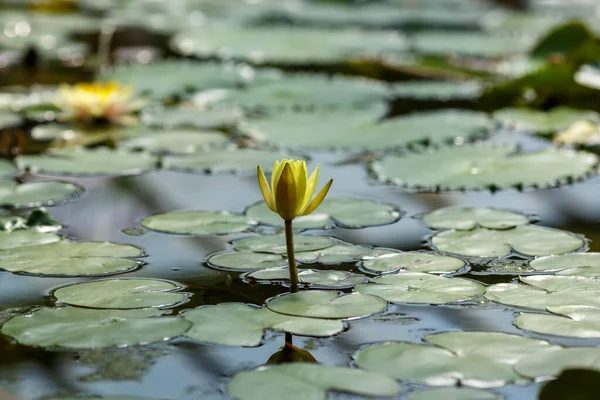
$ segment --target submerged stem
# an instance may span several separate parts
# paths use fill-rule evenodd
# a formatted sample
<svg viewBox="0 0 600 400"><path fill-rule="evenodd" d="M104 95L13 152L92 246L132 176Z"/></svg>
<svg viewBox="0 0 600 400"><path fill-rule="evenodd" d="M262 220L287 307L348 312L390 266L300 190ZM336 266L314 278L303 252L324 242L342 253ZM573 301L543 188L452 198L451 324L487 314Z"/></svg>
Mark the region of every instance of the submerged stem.
<svg viewBox="0 0 600 400"><path fill-rule="evenodd" d="M299 280L294 251L294 243L292 225L292 220L285 220L285 232L287 252L288 264L289 268L290 284L290 292L294 293L298 291L298 286Z"/></svg>

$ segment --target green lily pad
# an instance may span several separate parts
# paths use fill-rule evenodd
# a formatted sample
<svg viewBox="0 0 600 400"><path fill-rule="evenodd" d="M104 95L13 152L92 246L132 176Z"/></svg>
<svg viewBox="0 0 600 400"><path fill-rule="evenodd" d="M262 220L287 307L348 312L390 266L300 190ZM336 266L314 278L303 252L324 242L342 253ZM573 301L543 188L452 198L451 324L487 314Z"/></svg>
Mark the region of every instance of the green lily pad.
<svg viewBox="0 0 600 400"><path fill-rule="evenodd" d="M528 225L523 225L505 230L478 228L469 231L459 230L450 230L437 233L431 239L432 246L439 251L454 254L473 257L505 257L514 252L526 256L541 256L567 253L581 249L585 246L585 240L578 236L569 232L550 228Z"/></svg>
<svg viewBox="0 0 600 400"><path fill-rule="evenodd" d="M291 112L356 108L369 107L374 103L383 103L389 95L386 86L378 81L361 78L354 78L342 76L329 77L322 74L285 74L267 81L242 89L225 91L224 103L252 110L283 112L287 110ZM286 114L287 118L291 118L291 114Z"/></svg>
<svg viewBox="0 0 600 400"><path fill-rule="evenodd" d="M56 289L53 294L57 301L71 305L83 307L114 309L134 309L154 307L159 308L174 306L186 301L188 297L186 293L172 293L183 288L170 281L156 279L138 278L121 278L119 279L105 279L69 285Z"/></svg>
<svg viewBox="0 0 600 400"><path fill-rule="evenodd" d="M529 313L521 313L515 320L515 324L518 328L542 334L572 337L583 338L600 338L600 308L588 306L561 306L557 307L547 307L548 311L558 315L539 314Z"/></svg>
<svg viewBox="0 0 600 400"><path fill-rule="evenodd" d="M294 219L293 228L297 230L312 229L330 229L336 226L353 229L390 224L399 220L404 213L393 205L377 202L372 200L349 197L338 197L332 196L326 198L313 214ZM283 221L277 214L270 211L265 203L261 201L247 208L245 212L246 216L263 224L283 228Z"/></svg>
<svg viewBox="0 0 600 400"><path fill-rule="evenodd" d="M303 317L333 319L344 319L365 317L383 311L387 306L387 301L375 296L365 295L358 293L354 293L343 296L341 292L318 290L311 290L281 295L268 300L265 305L272 311L283 314Z"/></svg>
<svg viewBox="0 0 600 400"><path fill-rule="evenodd" d="M344 367L329 366L307 363L290 363L263 368L252 371L245 371L237 373L227 385L227 390L229 394L240 400L273 400L277 399L298 400L326 400L328 391L337 391L370 397L383 396L387 397L396 396L400 391L400 385L395 381L387 376L376 373Z"/></svg>
<svg viewBox="0 0 600 400"><path fill-rule="evenodd" d="M109 144L115 143L127 138L136 137L146 132L146 128L139 126L116 126L112 125L98 126L76 126L59 123L48 123L35 126L31 131L31 137L38 141L51 143L52 148L59 148L70 149L78 147L91 147L96 145Z"/></svg>
<svg viewBox="0 0 600 400"><path fill-rule="evenodd" d="M0 176L4 177L12 175L17 172L17 168L16 167L13 163L8 160L2 159L0 159Z"/></svg>
<svg viewBox="0 0 600 400"><path fill-rule="evenodd" d="M0 129L15 127L21 125L24 119L18 114L11 111L0 110Z"/></svg>
<svg viewBox="0 0 600 400"><path fill-rule="evenodd" d="M467 388L440 388L438 389L434 389L410 392L408 393L407 400L437 400L441 399L448 400L502 400L503 398L500 394L490 391Z"/></svg>
<svg viewBox="0 0 600 400"><path fill-rule="evenodd" d="M14 215L0 216L0 231L13 232L11 231L30 229L40 232L54 232L62 229L62 225L51 216L46 209L42 207L33 210L29 213L25 215Z"/></svg>
<svg viewBox="0 0 600 400"><path fill-rule="evenodd" d="M571 276L572 275L588 277L600 277L600 253L579 253L575 254L567 254L556 256L541 257L530 261L529 266L537 271L546 271L551 272L555 271L557 275Z"/></svg>
<svg viewBox="0 0 600 400"><path fill-rule="evenodd" d="M150 127L159 128L178 128L213 129L231 129L236 127L243 119L243 114L240 110L233 108L207 108L203 107L199 108L183 106L164 107L160 106L154 106L143 109L140 116L143 124Z"/></svg>
<svg viewBox="0 0 600 400"><path fill-rule="evenodd" d="M425 31L411 36L410 43L414 51L418 53L432 55L455 55L489 57L500 57L527 52L532 45L535 38L530 36L522 35L516 37L511 35L497 35L483 34L479 32Z"/></svg>
<svg viewBox="0 0 600 400"><path fill-rule="evenodd" d="M142 226L150 230L167 233L193 235L218 235L243 232L249 229L253 224L249 219L241 215L224 212L192 211L186 212L180 211L160 214L145 218L142 222Z"/></svg>
<svg viewBox="0 0 600 400"><path fill-rule="evenodd" d="M304 263L318 263L324 265L338 265L344 263L348 263L355 262L369 256L375 257L386 250L376 250L370 247L354 245L338 241L335 245L330 247L319 250L301 252L296 254L296 261Z"/></svg>
<svg viewBox="0 0 600 400"><path fill-rule="evenodd" d="M417 272L402 272L395 275L388 275L370 279L371 283L356 286L356 291L363 294L368 294L378 296L388 301L396 303L410 303L443 304L466 300L484 293L486 287L475 281L462 278L448 278L430 274Z"/></svg>
<svg viewBox="0 0 600 400"><path fill-rule="evenodd" d="M53 150L43 155L27 155L17 157L16 162L19 168L47 174L72 176L77 175L135 175L155 169L157 165L157 159L149 154L141 152L134 153L118 150L111 150L104 148L89 149L80 148L72 150L60 149Z"/></svg>
<svg viewBox="0 0 600 400"><path fill-rule="evenodd" d="M191 324L181 318L169 317L160 317L161 311L153 309L119 310L108 310L86 309L74 307L64 307L60 308L41 308L28 315L14 317L2 326L2 333L15 339L20 343L29 346L52 347L62 347L78 349L85 349L111 347L121 347L163 341L180 335L186 332Z"/></svg>
<svg viewBox="0 0 600 400"><path fill-rule="evenodd" d="M188 92L199 90L229 87L236 87L240 84L250 83L253 79L254 73L252 68L246 65L227 65L215 63L202 63L185 60L165 60L146 64L119 65L99 77L104 81L115 81L122 84L132 85L139 95L147 96L154 99L164 99L181 96Z"/></svg>
<svg viewBox="0 0 600 400"><path fill-rule="evenodd" d="M398 185L432 191L440 190L483 189L491 189L534 186L539 187L553 186L584 178L593 172L599 158L591 154L564 149L549 148L542 151L526 153L516 153L516 147L512 145L499 146L486 144L477 144L441 148L400 155L390 155L371 165L372 170L380 181L388 182Z"/></svg>
<svg viewBox="0 0 600 400"><path fill-rule="evenodd" d="M512 368L520 359L561 347L550 345L548 342L504 333L492 332L449 332L425 336L425 340L435 346L398 342L388 342L369 346L362 349L354 355L355 363L361 368L386 374L397 379L434 386L443 386L459 384L477 388L487 388L500 387L510 383L518 382L523 379Z"/></svg>
<svg viewBox="0 0 600 400"><path fill-rule="evenodd" d="M145 135L122 142L119 147L122 149L133 150L142 150L157 153L195 153L212 149L225 147L229 142L228 136L221 132L217 131L203 131L188 129L178 129L165 132L161 132Z"/></svg>
<svg viewBox="0 0 600 400"><path fill-rule="evenodd" d="M39 243L0 250L0 268L6 271L44 276L96 276L118 274L136 269L142 262L131 258L143 256L144 252L138 247L107 242L77 242L65 240Z"/></svg>
<svg viewBox="0 0 600 400"><path fill-rule="evenodd" d="M0 250L3 250L17 248L24 246L36 246L61 241L60 237L51 233L41 232L36 229L25 229L21 230L11 231L4 230L0 231Z"/></svg>
<svg viewBox="0 0 600 400"><path fill-rule="evenodd" d="M268 235L264 236L260 236L247 238L238 240L233 243L233 248L237 251L247 251L261 253L281 254L285 255L287 251L286 240L284 235ZM299 252L319 250L333 246L336 243L333 238L325 236L317 236L295 235L294 240L294 248L295 252Z"/></svg>
<svg viewBox="0 0 600 400"><path fill-rule="evenodd" d="M230 271L244 272L272 268L282 267L287 265L287 260L280 254L259 253L248 251L236 251L234 252L222 252L211 255L207 260L208 265L214 268Z"/></svg>
<svg viewBox="0 0 600 400"><path fill-rule="evenodd" d="M363 275L354 274L346 271L339 271L333 270L329 271L309 269L304 269L299 271L298 275L300 283L307 285L313 289L349 289L359 284L366 283L369 279ZM246 275L245 279L250 280L268 282L285 282L289 281L289 268L276 268L259 270Z"/></svg>
<svg viewBox="0 0 600 400"><path fill-rule="evenodd" d="M43 206L50 206L62 203L76 197L82 193L83 189L79 186L68 182L52 181L32 181L20 184L10 179L0 179L0 206L11 208L29 208Z"/></svg>
<svg viewBox="0 0 600 400"><path fill-rule="evenodd" d="M181 156L166 156L163 161L165 169L212 173L235 173L256 171L256 165L272 165L274 161L283 159L293 157L286 153L276 151L245 148L243 149L219 150L215 151L198 153L193 155Z"/></svg>
<svg viewBox="0 0 600 400"><path fill-rule="evenodd" d="M298 335L322 337L330 337L344 330L344 324L338 320L328 320L285 316L271 311L265 307L258 308L239 303L224 303L217 305L202 306L184 313L182 317L193 324L186 336L198 341L216 344L255 347L261 343L265 330L289 332Z"/></svg>
<svg viewBox="0 0 600 400"><path fill-rule="evenodd" d="M570 348L561 348L529 356L519 361L515 366L515 370L522 375L533 378L546 378L559 375L561 371L565 369L580 368L600 370L600 349L591 347L574 347Z"/></svg>
<svg viewBox="0 0 600 400"><path fill-rule="evenodd" d="M442 274L456 272L467 265L463 260L457 258L421 252L392 252L391 251L367 259L361 262L361 265L367 272L378 273L418 272Z"/></svg>
<svg viewBox="0 0 600 400"><path fill-rule="evenodd" d="M484 294L487 299L508 305L520 307L544 310L548 307L573 306L589 306L600 307L600 280L590 278L574 276L535 275L537 276L520 277L521 283L502 283L489 286Z"/></svg>
<svg viewBox="0 0 600 400"><path fill-rule="evenodd" d="M204 26L199 28L182 32L175 35L171 42L172 47L182 55L204 58L209 57L217 57L223 59L239 59L256 63L271 63L296 65L303 64L325 64L338 63L363 54L376 55L387 50L397 52L405 48L404 37L396 32L385 32L350 30L325 30L309 28L271 27L256 27Z"/></svg>
<svg viewBox="0 0 600 400"><path fill-rule="evenodd" d="M556 107L547 112L524 108L507 108L499 110L494 113L494 118L506 125L512 126L520 130L537 133L550 133L565 129L577 121L585 120L598 121L600 116L597 112L590 110L584 110L565 107Z"/></svg>
<svg viewBox="0 0 600 400"><path fill-rule="evenodd" d="M426 100L449 101L452 100L474 100L478 98L484 89L480 83L473 81L456 82L450 81L410 81L398 83L391 88L392 96L399 98Z"/></svg>
<svg viewBox="0 0 600 400"><path fill-rule="evenodd" d="M492 125L486 114L474 111L449 109L419 112L378 121L383 114L376 106L350 114L341 110L316 113L281 112L267 118L250 123L249 132L259 139L289 147L324 149L340 148L355 150L379 150L407 146L412 144L425 143L441 144L458 140L469 140L486 135Z"/></svg>
<svg viewBox="0 0 600 400"><path fill-rule="evenodd" d="M467 230L471 230L479 227L502 230L529 224L530 218L525 215L515 212L485 207L446 207L422 215L421 218L428 227L438 230L448 229Z"/></svg>

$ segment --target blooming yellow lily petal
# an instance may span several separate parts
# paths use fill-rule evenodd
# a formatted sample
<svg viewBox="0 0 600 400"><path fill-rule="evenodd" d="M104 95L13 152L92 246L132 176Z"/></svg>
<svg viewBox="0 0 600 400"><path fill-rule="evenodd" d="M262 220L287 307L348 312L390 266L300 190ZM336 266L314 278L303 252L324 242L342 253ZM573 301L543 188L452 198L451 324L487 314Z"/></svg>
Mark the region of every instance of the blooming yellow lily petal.
<svg viewBox="0 0 600 400"><path fill-rule="evenodd" d="M260 189L264 199L267 205L272 211L276 212L276 209L273 197L271 192L265 175L262 169L259 164L257 167L257 172Z"/></svg>
<svg viewBox="0 0 600 400"><path fill-rule="evenodd" d="M315 197L302 212L300 215L308 215L312 213L322 202L326 196L333 182L333 179L330 179L327 183Z"/></svg>
<svg viewBox="0 0 600 400"><path fill-rule="evenodd" d="M278 214L285 220L292 220L297 216L296 211L297 206L296 181L290 164L286 163L283 168L282 172L275 191L275 202Z"/></svg>
<svg viewBox="0 0 600 400"><path fill-rule="evenodd" d="M306 163L302 161L296 163L296 169L294 175L296 183L296 195L297 203L295 213L297 216L306 206L306 202L305 198L307 183L308 176L306 167Z"/></svg>

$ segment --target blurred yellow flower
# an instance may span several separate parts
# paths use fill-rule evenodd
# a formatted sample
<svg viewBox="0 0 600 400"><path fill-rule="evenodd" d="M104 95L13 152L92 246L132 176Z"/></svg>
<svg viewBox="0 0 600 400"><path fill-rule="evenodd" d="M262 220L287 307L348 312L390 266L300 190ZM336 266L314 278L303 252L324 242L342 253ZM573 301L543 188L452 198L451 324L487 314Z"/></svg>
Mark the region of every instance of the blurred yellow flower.
<svg viewBox="0 0 600 400"><path fill-rule="evenodd" d="M331 178L316 196L312 198L318 184L319 172L319 164L309 178L306 165L305 160L291 160L285 159L281 161L275 161L272 172L270 188L262 168L258 165L258 179L261 191L266 203L271 210L277 213L286 221L290 221L298 216L311 214L321 203L324 199L328 192L333 181Z"/></svg>
<svg viewBox="0 0 600 400"><path fill-rule="evenodd" d="M54 103L61 110L60 119L84 123L107 122L113 124L134 124L138 121L133 114L139 110L144 104L143 100L133 98L133 87L121 85L115 82L95 83L80 83L73 85L62 84L59 88Z"/></svg>
<svg viewBox="0 0 600 400"><path fill-rule="evenodd" d="M553 140L556 145L596 145L600 143L600 130L598 124L593 122L584 120L575 122L566 129L557 133Z"/></svg>

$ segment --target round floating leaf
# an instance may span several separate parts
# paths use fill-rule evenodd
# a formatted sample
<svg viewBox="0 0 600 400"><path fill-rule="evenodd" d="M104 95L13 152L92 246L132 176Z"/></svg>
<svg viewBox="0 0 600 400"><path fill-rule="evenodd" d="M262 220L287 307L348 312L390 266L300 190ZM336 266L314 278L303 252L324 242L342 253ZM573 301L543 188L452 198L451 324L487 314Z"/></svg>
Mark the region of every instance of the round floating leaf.
<svg viewBox="0 0 600 400"><path fill-rule="evenodd" d="M571 276L538 275L519 278L522 283L507 283L495 284L488 287L485 295L486 299L513 306L544 310L548 307L573 306L589 306L600 307L600 280L585 277Z"/></svg>
<svg viewBox="0 0 600 400"><path fill-rule="evenodd" d="M387 88L379 81L339 76L330 77L322 74L285 74L267 81L243 89L226 91L224 103L252 110L271 111L307 111L356 108L370 106L374 103L383 103L388 95ZM283 118L293 118L294 114L286 113ZM383 109L377 116L382 116L386 109ZM352 114L345 113L349 118L353 118ZM281 121L282 117L276 120ZM288 129L294 126L287 126Z"/></svg>
<svg viewBox="0 0 600 400"><path fill-rule="evenodd" d="M206 152L185 156L168 156L163 159L164 168L168 169L214 173L218 173L227 172L234 173L255 171L257 165L272 165L275 160L279 160L292 157L289 154L275 151L244 148L246 149L237 149Z"/></svg>
<svg viewBox="0 0 600 400"><path fill-rule="evenodd" d="M0 110L0 129L3 129L15 127L21 125L24 119L18 114L10 111Z"/></svg>
<svg viewBox="0 0 600 400"><path fill-rule="evenodd" d="M281 314L305 317L330 319L353 318L365 317L383 311L387 306L387 302L379 297L354 293L342 296L341 292L317 290L304 291L282 295L268 300L266 306L273 311Z"/></svg>
<svg viewBox="0 0 600 400"><path fill-rule="evenodd" d="M537 271L556 271L557 275L563 275L570 276L572 275L590 277L600 277L600 253L580 253L576 254L567 254L555 256L541 257L528 262L530 267Z"/></svg>
<svg viewBox="0 0 600 400"><path fill-rule="evenodd" d="M499 110L494 113L494 118L506 125L512 126L520 130L537 133L549 133L568 128L572 124L579 121L586 120L598 121L600 116L597 112L590 110L584 110L565 107L556 107L547 112L524 108L506 108Z"/></svg>
<svg viewBox="0 0 600 400"><path fill-rule="evenodd" d="M390 224L399 220L402 216L403 212L391 205L370 200L350 197L337 197L333 196L325 198L314 214L294 219L293 228L298 230L307 229L330 229L336 226L355 229L366 227ZM246 209L245 215L260 223L283 228L283 221L277 214L270 211L265 202L258 202Z"/></svg>
<svg viewBox="0 0 600 400"><path fill-rule="evenodd" d="M238 251L234 252L224 252L211 255L207 261L212 268L241 272L281 267L287 265L287 261L281 254L258 253L247 251Z"/></svg>
<svg viewBox="0 0 600 400"><path fill-rule="evenodd" d="M75 184L65 182L53 181L34 181L21 184L9 179L0 179L0 206L15 208L29 208L43 206L50 206L64 202L79 195L83 189Z"/></svg>
<svg viewBox="0 0 600 400"><path fill-rule="evenodd" d="M367 256L377 256L380 252L369 247L363 246L359 246L340 242L332 246L321 250L302 252L296 254L296 261L304 263L317 263L325 265L337 265L345 263L355 262Z"/></svg>
<svg viewBox="0 0 600 400"><path fill-rule="evenodd" d="M182 334L189 329L191 324L181 318L167 317L158 317L162 311L151 309L123 310L108 310L86 309L74 307L64 307L62 308L42 308L35 311L30 315L16 316L3 325L2 333L16 339L19 343L30 346L53 347L57 346L70 348L85 349L112 347L119 347L163 341Z"/></svg>
<svg viewBox="0 0 600 400"><path fill-rule="evenodd" d="M420 217L429 228L441 230L446 229L471 230L480 227L491 229L507 229L522 225L528 225L530 220L527 216L516 212L484 207L445 207L425 214Z"/></svg>
<svg viewBox="0 0 600 400"><path fill-rule="evenodd" d="M120 144L120 149L133 150L142 150L157 153L193 153L210 150L216 148L221 148L228 144L229 138L224 133L217 131L201 131L189 129L178 129L165 132L153 133L128 140Z"/></svg>
<svg viewBox="0 0 600 400"><path fill-rule="evenodd" d="M260 345L265 330L282 331L300 335L323 337L332 336L344 330L344 324L338 320L328 320L287 316L273 312L266 308L258 308L239 303L224 303L217 305L202 306L184 313L183 317L193 324L186 336L199 341L224 345L247 346L251 347Z"/></svg>
<svg viewBox="0 0 600 400"><path fill-rule="evenodd" d="M83 307L115 309L134 309L152 307L167 307L176 305L186 301L187 297L186 293L173 293L173 291L182 289L182 287L170 281L156 279L134 278L123 278L119 279L106 279L74 284L61 287L53 292L54 297L61 303Z"/></svg>
<svg viewBox="0 0 600 400"><path fill-rule="evenodd" d="M240 65L192 62L187 60L165 60L146 64L119 65L99 78L105 81L114 81L124 84L132 85L139 94L156 99L163 99L182 95L193 90L199 90L229 87L233 87L252 81L255 73L251 67L244 65Z"/></svg>
<svg viewBox="0 0 600 400"><path fill-rule="evenodd" d="M598 158L592 154L564 149L549 148L539 152L517 153L514 146L497 146L484 144L438 148L417 153L387 156L371 165L379 180L405 186L430 190L447 190L501 188L532 186L551 186L585 177L593 172L593 167L598 163Z"/></svg>
<svg viewBox="0 0 600 400"><path fill-rule="evenodd" d="M419 112L379 121L377 117L383 115L376 106L369 109L349 113L342 110L323 112L317 114L288 112L275 114L266 119L253 121L248 129L257 138L288 147L326 149L339 148L357 150L380 150L420 143L432 143L439 144L453 141L457 139L468 140L485 135L492 126L486 114L468 110L443 110Z"/></svg>
<svg viewBox="0 0 600 400"><path fill-rule="evenodd" d="M147 126L159 128L184 128L207 129L230 129L236 127L242 119L243 115L240 110L232 108L211 108L207 109L204 106L199 108L179 106L169 107L156 106L154 107L147 107L142 110L141 117L142 123Z"/></svg>
<svg viewBox="0 0 600 400"><path fill-rule="evenodd" d="M0 231L0 250L3 250L17 248L23 246L37 246L49 243L57 242L61 240L59 236L49 233L41 232L35 229L23 229L25 230L7 231Z"/></svg>
<svg viewBox="0 0 600 400"><path fill-rule="evenodd" d="M88 149L78 148L73 150L59 149L53 150L44 155L29 155L17 157L16 161L19 169L26 169L36 172L41 172L46 174L63 175L134 175L155 169L157 164L157 159L149 154L141 152L134 153L118 150L111 150L104 148Z"/></svg>
<svg viewBox="0 0 600 400"><path fill-rule="evenodd" d="M385 375L344 367L326 366L308 363L290 363L249 371L244 371L236 374L227 386L228 393L240 400L269 400L274 399L301 400L326 400L328 391L338 391L371 397L382 396L388 397L395 396L400 393L400 384Z"/></svg>
<svg viewBox="0 0 600 400"><path fill-rule="evenodd" d="M387 374L393 378L434 386L443 386L459 384L479 388L500 387L522 379L512 368L522 358L557 348L544 341L504 333L490 332L450 332L426 336L426 341L438 347L400 342L390 342L372 345L362 349L354 357L356 364L361 368Z"/></svg>
<svg viewBox="0 0 600 400"><path fill-rule="evenodd" d="M460 82L442 81L410 81L396 84L391 91L394 97L411 99L444 101L455 100L474 100L479 97L483 90L482 85L477 82L471 81Z"/></svg>
<svg viewBox="0 0 600 400"><path fill-rule="evenodd" d="M547 351L524 358L515 365L515 369L518 373L531 378L544 378L556 376L564 369L580 368L600 370L600 349L591 347L575 347L571 348L561 348L550 351Z"/></svg>
<svg viewBox="0 0 600 400"><path fill-rule="evenodd" d="M53 148L61 148L70 149L78 147L91 147L95 145L118 142L124 139L138 136L146 131L142 126L121 126L107 125L84 127L55 123L39 124L33 128L31 132L31 137L36 140L45 142ZM46 120L41 119L42 123Z"/></svg>
<svg viewBox="0 0 600 400"><path fill-rule="evenodd" d="M469 299L485 292L485 287L478 282L462 278L448 278L417 272L402 272L395 275L389 275L371 279L371 283L357 286L356 290L360 293L374 295L378 296L388 301L398 303L413 303L442 304Z"/></svg>
<svg viewBox="0 0 600 400"><path fill-rule="evenodd" d="M457 258L420 252L387 252L361 262L361 266L369 272L378 273L396 273L400 271L419 272L443 274L455 272L467 265L464 261Z"/></svg>
<svg viewBox="0 0 600 400"><path fill-rule="evenodd" d="M477 228L469 231L457 230L442 231L434 235L431 241L433 247L439 251L466 256L477 257L504 257L510 255L513 251L526 256L541 256L566 253L578 250L585 246L585 240L569 232L539 226L526 225L504 230Z"/></svg>
<svg viewBox="0 0 600 400"><path fill-rule="evenodd" d="M495 35L483 34L480 32L459 32L437 31L424 31L411 36L411 44L414 51L425 54L436 55L456 55L490 57L499 57L528 51L533 42L534 38L522 35L515 37L511 35Z"/></svg>
<svg viewBox="0 0 600 400"><path fill-rule="evenodd" d="M17 169L13 163L9 161L4 159L0 159L0 176L8 176L13 174L18 171L17 170Z"/></svg>
<svg viewBox="0 0 600 400"><path fill-rule="evenodd" d="M310 288L317 289L348 289L362 283L366 283L368 278L362 275L355 274L345 271L337 271L335 270L329 271L309 269L299 270L299 281L310 286ZM271 269L259 270L245 276L246 279L261 281L289 281L289 272L288 268L275 268Z"/></svg>
<svg viewBox="0 0 600 400"><path fill-rule="evenodd" d="M242 232L248 230L252 224L250 220L243 216L226 212L217 212L197 211L183 212L179 211L162 214L158 214L147 218L142 221L142 225L146 228L154 231L177 234L200 235L205 235L226 234Z"/></svg>
<svg viewBox="0 0 600 400"><path fill-rule="evenodd" d="M139 247L105 242L74 242L66 240L41 243L29 244L23 247L14 247L0 251L0 268L12 272L50 276L91 276L108 275L126 272L139 267L140 261L128 258L144 256L143 251Z"/></svg>
<svg viewBox="0 0 600 400"><path fill-rule="evenodd" d="M7 216L0 216L0 230L11 231L29 229L35 230L39 232L54 232L59 230L63 227L59 222L55 220L45 208L41 207L33 210L30 213L26 214Z"/></svg>
<svg viewBox="0 0 600 400"><path fill-rule="evenodd" d="M494 392L468 388L441 388L436 389L417 391L408 393L407 400L437 400L441 399L450 400L501 400L504 398L499 394Z"/></svg>
<svg viewBox="0 0 600 400"><path fill-rule="evenodd" d="M515 324L518 328L543 334L582 338L600 338L600 308L587 306L561 306L559 307L548 307L548 311L558 315L537 314L529 313L521 313L515 320Z"/></svg>
<svg viewBox="0 0 600 400"><path fill-rule="evenodd" d="M204 26L200 28L179 33L174 36L171 43L175 50L184 55L191 55L203 58L212 57L241 59L257 63L302 64L318 64L339 63L356 56L360 56L367 52L372 56L387 50L397 52L405 48L404 37L394 32L384 32L352 30L324 30L308 28L271 27L258 27Z"/></svg>
<svg viewBox="0 0 600 400"><path fill-rule="evenodd" d="M286 254L287 250L285 235L267 235L265 236L260 236L247 238L238 240L233 243L233 248L237 251L248 251L261 253ZM320 236L295 235L294 240L294 248L295 252L299 252L319 250L333 246L336 243L332 237Z"/></svg>

